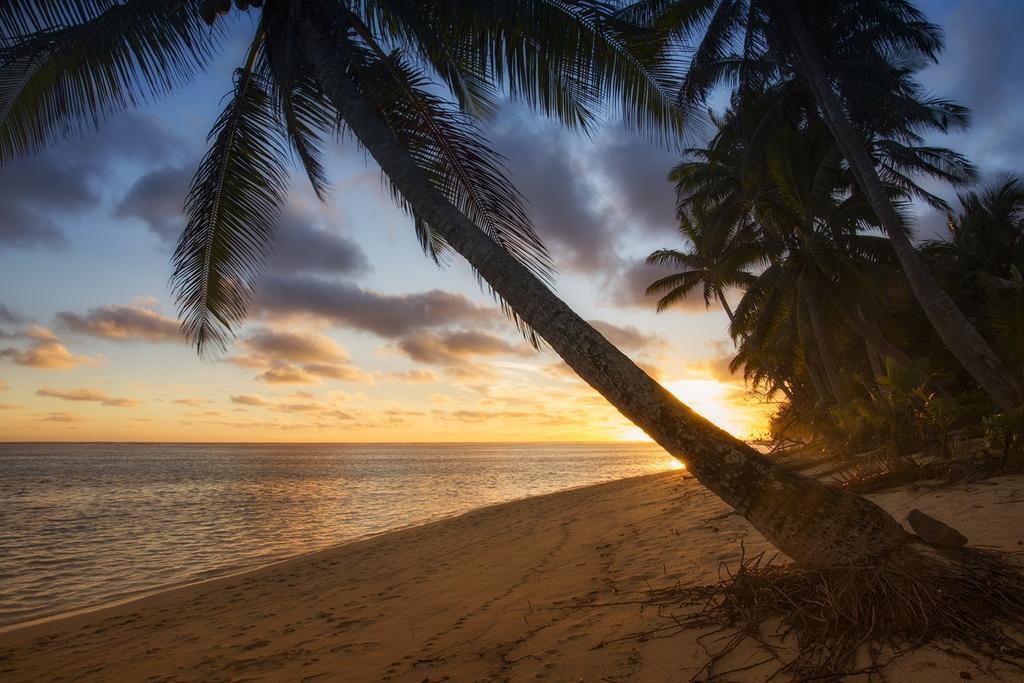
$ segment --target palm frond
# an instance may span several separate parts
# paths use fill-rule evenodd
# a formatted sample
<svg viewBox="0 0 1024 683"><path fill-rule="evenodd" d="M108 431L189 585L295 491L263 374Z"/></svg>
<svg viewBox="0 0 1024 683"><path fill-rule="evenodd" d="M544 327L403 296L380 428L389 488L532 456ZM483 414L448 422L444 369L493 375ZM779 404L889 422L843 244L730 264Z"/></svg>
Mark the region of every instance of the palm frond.
<svg viewBox="0 0 1024 683"><path fill-rule="evenodd" d="M513 100L521 101L575 129L591 132L604 113L613 113L641 132L673 138L681 131L670 93L680 74L679 65L661 33L618 16L616 4L595 0L521 0L467 3L461 0L360 0L355 6L374 30L397 36L399 44L417 46L412 56L424 58L463 104L485 109L492 108L496 92L484 83L499 83L507 88Z"/></svg>
<svg viewBox="0 0 1024 683"><path fill-rule="evenodd" d="M180 311L186 336L202 352L212 347L223 349L233 334L233 327L243 320L253 293L253 281L261 269L270 248L277 219L287 191L287 143L281 137L266 78L248 68L236 71L234 92L209 134L210 146L193 179L185 204L187 220L173 257L172 285Z"/></svg>
<svg viewBox="0 0 1024 683"><path fill-rule="evenodd" d="M384 56L368 49L360 56L359 83L363 91L413 160L442 195L508 252L542 279L550 280L553 267L548 252L535 232L524 205L524 200L508 178L503 158L488 147L482 133L471 118L427 91L429 84L420 73L397 52ZM438 245L443 241L424 232L420 242L425 246ZM430 228L421 220L417 220L418 230ZM395 198L404 203L397 191Z"/></svg>
<svg viewBox="0 0 1024 683"><path fill-rule="evenodd" d="M94 19L110 9L116 4L115 0L5 0L0 6L0 42L40 32L78 24Z"/></svg>
<svg viewBox="0 0 1024 683"><path fill-rule="evenodd" d="M72 2L62 9L52 2L41 3L30 13L22 1L4 11L13 12L18 27L32 28L45 23L47 27L11 39L0 47L0 163L41 151L53 143L97 127L114 113L154 99L176 89L204 68L217 50L223 32L205 26L196 8L197 2L178 0L156 0L144 3Z"/></svg>
<svg viewBox="0 0 1024 683"><path fill-rule="evenodd" d="M731 70L722 71L721 63L740 49L744 38L745 21L748 15L746 6L747 0L721 0L714 12L708 17L702 38L692 56L686 74L678 91L677 100L684 109L691 111L699 105L703 105L712 89L723 80L724 76L737 73Z"/></svg>

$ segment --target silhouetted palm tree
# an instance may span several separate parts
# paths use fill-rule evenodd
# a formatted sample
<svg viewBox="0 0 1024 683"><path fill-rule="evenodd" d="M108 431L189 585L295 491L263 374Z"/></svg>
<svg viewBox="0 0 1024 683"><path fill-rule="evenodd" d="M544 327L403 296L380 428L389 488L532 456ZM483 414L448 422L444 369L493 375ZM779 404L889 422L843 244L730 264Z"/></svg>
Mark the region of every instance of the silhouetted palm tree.
<svg viewBox="0 0 1024 683"><path fill-rule="evenodd" d="M955 357L989 395L1006 408L1021 402L1021 390L989 346L927 268L907 234L906 227L884 187L885 168L866 142L874 135L919 140L922 130L965 124L964 111L943 100L925 100L912 76L920 60L934 61L942 46L941 32L906 0L640 0L626 10L626 15L685 38L701 35L679 94L680 102L691 110L702 104L714 87L723 82L737 81L738 97L781 78L798 77L810 93L833 134L857 182L893 246L908 281L931 324Z"/></svg>
<svg viewBox="0 0 1024 683"><path fill-rule="evenodd" d="M994 180L980 190L959 194L960 211L949 217L949 237L945 240L929 242L925 248L928 254L940 264L961 294L960 302L963 307L972 307L976 318L994 341L1005 361L1015 367L1024 381L1024 236L1024 185L1018 177L1009 176Z"/></svg>
<svg viewBox="0 0 1024 683"><path fill-rule="evenodd" d="M399 200L413 215L420 241L432 256L451 247L465 258L532 336L537 333L588 383L669 452L685 461L693 473L788 555L803 563L850 563L911 549L902 526L873 503L776 466L682 404L556 297L543 281L550 263L496 157L485 145L470 117L496 108L500 83L514 96L576 127L586 127L609 98L619 105L627 120L638 128L671 133L675 122L662 86L668 75L650 66L664 63L659 46L591 0L466 1L462 0L268 0L262 3L236 1L237 6L259 6L249 47L186 200L187 224L175 253L173 281L189 336L199 348L224 344L244 316L254 281L271 241L286 190L289 151L295 154L319 194L328 193L318 146L341 129L350 133L379 164ZM173 0L115 3L110 0L12 0L0 6L0 157L4 164L106 120L112 113L169 92L206 67L225 35L217 11L230 9L228 2ZM444 86L453 103L427 89L428 77Z"/></svg>
<svg viewBox="0 0 1024 683"><path fill-rule="evenodd" d="M749 226L730 220L720 212L709 212L705 206L695 205L678 214L680 236L690 245L690 250L662 249L654 252L647 257L647 264L668 266L679 270L655 281L646 290L647 295L663 293L656 304L659 312L680 302L699 288L706 306L716 301L722 306L731 324L734 316L725 295L726 289L746 287L755 277L745 269L764 260L762 245L754 241L755 236Z"/></svg>

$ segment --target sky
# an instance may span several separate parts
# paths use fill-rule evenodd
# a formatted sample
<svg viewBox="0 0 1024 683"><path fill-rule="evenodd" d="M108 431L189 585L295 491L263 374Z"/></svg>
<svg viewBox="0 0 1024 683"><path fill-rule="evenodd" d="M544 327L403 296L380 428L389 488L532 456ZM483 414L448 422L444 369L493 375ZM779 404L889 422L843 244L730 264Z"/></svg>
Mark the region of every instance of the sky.
<svg viewBox="0 0 1024 683"><path fill-rule="evenodd" d="M248 320L227 352L202 360L182 341L168 284L170 255L182 223L183 196L245 46L246 19L240 20L231 43L209 72L169 98L119 115L98 132L0 169L0 440L371 442L458 441L594 441L643 439L643 435L574 375L551 351L531 349L458 257L440 269L420 252L410 220L392 201L373 162L351 142L337 141L327 152L334 193L328 204L319 203L302 177L294 175L275 246ZM772 407L761 402L727 369L732 349L724 313L699 299L659 315L642 289L663 272L642 263L653 248L682 246L674 227L672 190L664 176L679 158L610 122L588 140L520 107L508 103L485 129L494 147L505 156L513 181L526 198L535 226L555 257L557 294L679 397L724 428L743 438L761 435ZM965 103L975 113L972 130L934 141L967 154L988 178L1019 170L1024 146L1024 49L1015 32L1024 18L1024 4L1011 0L927 0L918 5L946 30L947 48L940 62L921 75L927 89ZM941 234L946 218L935 211L921 211L919 235ZM936 192L955 203L955 191L937 186Z"/></svg>

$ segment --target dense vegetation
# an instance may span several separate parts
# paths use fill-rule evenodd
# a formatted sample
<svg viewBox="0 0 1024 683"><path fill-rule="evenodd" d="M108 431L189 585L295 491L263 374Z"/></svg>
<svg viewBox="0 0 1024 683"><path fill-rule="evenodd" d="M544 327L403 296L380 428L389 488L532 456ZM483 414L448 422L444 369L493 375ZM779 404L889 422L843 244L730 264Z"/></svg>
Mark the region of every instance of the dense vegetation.
<svg viewBox="0 0 1024 683"><path fill-rule="evenodd" d="M778 404L770 430L776 443L816 443L841 456L871 450L901 457L921 452L949 457L962 437L986 437L989 448L1004 458L1020 446L1024 420L1021 409L1003 409L979 388L935 332L915 298L892 247L829 130L799 80L780 78L734 90L731 108L715 120L716 134L705 147L691 149L669 176L676 188L679 227L685 248L656 250L648 261L673 266L674 273L651 284L660 311L688 296L702 296L709 306L718 301L727 314L736 351L732 364L765 399ZM889 197L904 218L912 214L912 200L948 214L948 236L918 243L917 252L938 281L1019 382L1024 374L1024 182L1005 176L966 191L978 174L967 160L951 150L925 145L923 135L968 123L965 109L945 100L923 98L914 87L892 94L899 105L885 108L889 116L861 129ZM922 178L961 187L958 210L922 186ZM914 67L893 64L893 72L909 84Z"/></svg>

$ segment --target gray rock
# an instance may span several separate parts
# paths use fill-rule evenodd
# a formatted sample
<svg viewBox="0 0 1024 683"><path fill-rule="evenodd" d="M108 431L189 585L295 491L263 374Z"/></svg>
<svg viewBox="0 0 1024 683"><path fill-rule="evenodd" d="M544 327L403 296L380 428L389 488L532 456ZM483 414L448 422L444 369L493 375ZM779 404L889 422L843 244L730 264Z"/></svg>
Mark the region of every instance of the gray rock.
<svg viewBox="0 0 1024 683"><path fill-rule="evenodd" d="M966 544L968 539L957 530L919 510L915 509L909 512L907 519L914 532L923 540L931 545L949 547L960 547Z"/></svg>

